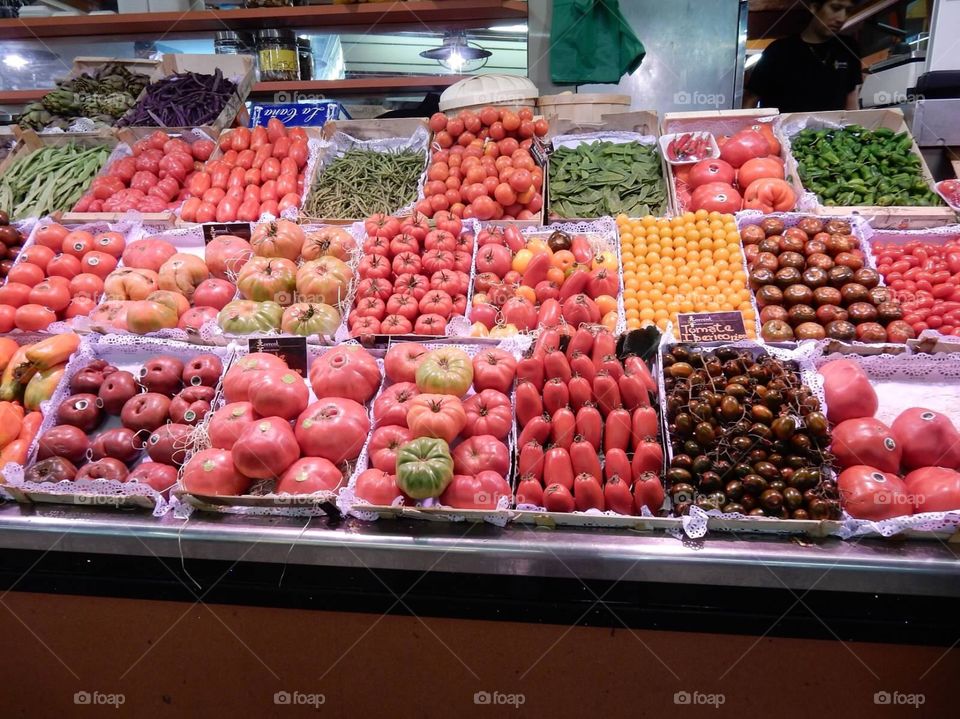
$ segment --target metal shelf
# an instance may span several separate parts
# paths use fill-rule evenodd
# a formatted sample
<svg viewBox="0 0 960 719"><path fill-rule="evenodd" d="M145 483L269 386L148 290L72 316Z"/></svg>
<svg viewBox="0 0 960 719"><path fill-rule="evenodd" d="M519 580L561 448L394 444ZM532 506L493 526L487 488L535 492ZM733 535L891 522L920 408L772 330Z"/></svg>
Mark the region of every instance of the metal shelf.
<svg viewBox="0 0 960 719"><path fill-rule="evenodd" d="M187 522L169 515L156 519L147 514L65 506L66 505L0 505L0 549L181 558L311 566L345 567L528 577L592 579L614 581L801 590L960 597L960 546L935 540L899 541L867 540L847 542L834 538L795 540L787 536L714 534L702 540L686 542L662 533L567 528L551 530L526 527L383 520L371 523L347 520L330 527L324 518L313 519L306 529L302 518L193 515Z"/></svg>

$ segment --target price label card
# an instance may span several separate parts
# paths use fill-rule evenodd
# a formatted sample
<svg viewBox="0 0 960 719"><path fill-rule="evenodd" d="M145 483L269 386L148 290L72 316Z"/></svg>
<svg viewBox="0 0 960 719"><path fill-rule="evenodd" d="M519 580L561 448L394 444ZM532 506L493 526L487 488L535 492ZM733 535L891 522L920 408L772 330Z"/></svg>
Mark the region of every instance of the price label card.
<svg viewBox="0 0 960 719"><path fill-rule="evenodd" d="M281 337L248 338L248 349L251 353L260 352L274 355L284 360L290 369L296 371L302 376L307 376L307 344L306 337L298 336L279 336Z"/></svg>
<svg viewBox="0 0 960 719"><path fill-rule="evenodd" d="M745 329L744 317L738 310L729 312L683 313L678 315L678 326L679 340L683 342L697 342L701 343L720 342L733 342L748 339Z"/></svg>
<svg viewBox="0 0 960 719"><path fill-rule="evenodd" d="M205 244L209 244L214 238L223 235L233 235L249 241L252 232L250 223L246 222L235 222L233 223L211 223L203 224L202 228Z"/></svg>

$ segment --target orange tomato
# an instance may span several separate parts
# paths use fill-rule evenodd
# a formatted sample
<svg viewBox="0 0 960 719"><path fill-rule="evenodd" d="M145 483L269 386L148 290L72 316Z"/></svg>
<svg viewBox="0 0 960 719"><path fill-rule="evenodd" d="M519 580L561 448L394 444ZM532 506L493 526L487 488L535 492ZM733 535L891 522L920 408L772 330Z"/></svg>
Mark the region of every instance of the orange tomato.
<svg viewBox="0 0 960 719"><path fill-rule="evenodd" d="M535 254L545 253L553 256L553 252L544 240L536 239L531 239L526 244L526 248Z"/></svg>
<svg viewBox="0 0 960 719"><path fill-rule="evenodd" d="M555 267L565 271L571 267L576 263L576 258L572 252L568 250L560 250L553 254L551 260L551 264Z"/></svg>
<svg viewBox="0 0 960 719"><path fill-rule="evenodd" d="M516 289L516 295L523 297L529 300L532 304L536 304L536 294L533 288L525 285L522 285Z"/></svg>
<svg viewBox="0 0 960 719"><path fill-rule="evenodd" d="M606 315L611 312L616 313L617 309L617 302L616 298L609 295L599 295L594 300L600 311L601 315Z"/></svg>
<svg viewBox="0 0 960 719"><path fill-rule="evenodd" d="M523 273L533 256L533 252L530 250L525 248L518 251L514 257L511 265L512 269L518 272Z"/></svg>
<svg viewBox="0 0 960 719"><path fill-rule="evenodd" d="M475 306L483 304L490 304L490 300L487 294L483 293L477 293L473 296L472 303Z"/></svg>
<svg viewBox="0 0 960 719"><path fill-rule="evenodd" d="M562 285L565 279L565 275L563 270L554 266L549 269L546 274L546 279L555 283L559 286Z"/></svg>
<svg viewBox="0 0 960 719"><path fill-rule="evenodd" d="M614 310L603 315L601 321L601 325L603 326L611 332L615 332L619 319L617 314Z"/></svg>

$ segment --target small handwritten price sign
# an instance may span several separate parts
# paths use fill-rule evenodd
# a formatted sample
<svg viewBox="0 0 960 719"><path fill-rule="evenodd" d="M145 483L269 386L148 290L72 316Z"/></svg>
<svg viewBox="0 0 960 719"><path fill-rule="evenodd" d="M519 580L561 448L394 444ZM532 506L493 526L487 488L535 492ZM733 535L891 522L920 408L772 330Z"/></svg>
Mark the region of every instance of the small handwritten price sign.
<svg viewBox="0 0 960 719"><path fill-rule="evenodd" d="M734 342L747 339L743 315L738 311L725 312L687 313L678 315L678 324L679 340L683 342L708 343L715 342Z"/></svg>
<svg viewBox="0 0 960 719"><path fill-rule="evenodd" d="M305 377L307 373L307 344L306 337L298 336L283 336L279 337L248 338L248 349L250 353L257 352L271 354L283 359L291 370L295 371Z"/></svg>

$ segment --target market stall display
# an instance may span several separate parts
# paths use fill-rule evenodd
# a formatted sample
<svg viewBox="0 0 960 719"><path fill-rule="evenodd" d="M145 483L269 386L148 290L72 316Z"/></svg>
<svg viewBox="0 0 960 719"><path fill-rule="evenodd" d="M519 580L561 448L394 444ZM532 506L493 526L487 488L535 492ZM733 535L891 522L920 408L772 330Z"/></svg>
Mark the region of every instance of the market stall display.
<svg viewBox="0 0 960 719"><path fill-rule="evenodd" d="M202 133L174 137L159 129L138 140L131 134L122 135L126 145L118 146L110 161L90 185L89 189L61 219L66 222L81 222L102 219L117 220L123 213L133 210L143 214L146 220L169 221L184 198L187 179L195 174L195 162L207 160L217 145Z"/></svg>
<svg viewBox="0 0 960 719"><path fill-rule="evenodd" d="M855 213L869 219L874 227L918 228L936 226L955 221L955 215L937 196L933 178L899 109L784 114L777 119L777 135L783 139L786 150L788 173L797 175L802 185L802 192L814 195L816 213L831 216L848 216Z"/></svg>
<svg viewBox="0 0 960 719"><path fill-rule="evenodd" d="M266 127L238 128L223 132L217 140L218 150L211 153L201 170L187 173L183 179L185 192L177 196L185 200L179 210L180 218L185 222L209 223L214 222L255 221L266 215L276 217L295 212L300 208L307 181L307 171L310 154L309 139L305 128L286 128L281 121L271 118ZM204 142L203 149L209 148Z"/></svg>
<svg viewBox="0 0 960 719"><path fill-rule="evenodd" d="M8 272L6 284L0 288L0 301L6 307L14 309L14 327L28 331L46 331L55 322L73 322L94 312L104 293L105 284L125 251L128 240L136 236L139 230L131 223L92 223L69 228L56 222L44 221L36 224L27 243Z"/></svg>
<svg viewBox="0 0 960 719"><path fill-rule="evenodd" d="M388 119L384 120L327 122L323 131L324 142L310 186L309 196L301 214L318 222L339 223L346 221L359 221L376 214L406 217L412 210L417 198L417 188L427 162L429 150L429 131L422 120Z"/></svg>
<svg viewBox="0 0 960 719"><path fill-rule="evenodd" d="M571 335L565 349L561 349L560 334L555 329L540 335L530 355L517 367L516 410L518 458L516 500L518 508L560 513L597 511L608 511L620 515L659 514L664 504L664 490L661 481L664 459L658 411L650 404L658 389L649 370L640 358L632 355L622 362L616 355L616 339L608 329L594 332L582 327Z"/></svg>
<svg viewBox="0 0 960 719"><path fill-rule="evenodd" d="M736 311L743 313L747 336L754 336L756 316L747 287L747 274L736 221L732 215L700 210L696 213L688 212L674 218L631 218L621 215L616 218L620 236L626 327L636 329L647 323L653 323L662 331L670 321L676 326L678 313Z"/></svg>
<svg viewBox="0 0 960 719"><path fill-rule="evenodd" d="M515 355L501 347L482 347L475 345L443 345L402 342L389 345L384 358L386 379L373 405L374 427L365 451L369 468L350 483L351 511L370 512L372 507L416 507L410 515L461 510L493 513L507 509L514 499L509 481L514 457L513 387L518 365Z"/></svg>
<svg viewBox="0 0 960 719"><path fill-rule="evenodd" d="M667 178L673 209L677 212L705 210L731 214L747 208L767 213L792 211L802 199L802 189L788 166L789 156L774 128L777 114L775 110L760 109L723 112L668 113L662 120L662 145L666 137ZM675 142L673 153L669 150L669 141Z"/></svg>
<svg viewBox="0 0 960 719"><path fill-rule="evenodd" d="M660 155L655 142L645 144L639 139L620 138L616 141L608 141L601 135L591 142L590 136L558 137L553 139L554 150L549 161L549 214L551 218L595 218L623 214L633 217L664 214L667 208L667 198Z"/></svg>
<svg viewBox="0 0 960 719"><path fill-rule="evenodd" d="M474 324L470 334L476 336L502 336L565 325L576 327L583 323L603 325L613 332L617 329L622 315L620 301L622 293L614 227L611 221L604 222L554 225L549 228L530 227L520 231L514 227L488 226L479 233L471 311Z"/></svg>
<svg viewBox="0 0 960 719"><path fill-rule="evenodd" d="M481 221L509 219L526 220L540 219L543 206L544 171L531 152L534 143L547 134L549 128L545 119L535 120L532 110L523 107L517 112L505 108L485 107L477 112L465 110L450 118L441 111L430 117L429 126L433 133L433 150L420 200L416 206L418 212L431 219L435 213L448 210L458 217L475 218Z"/></svg>
<svg viewBox="0 0 960 719"><path fill-rule="evenodd" d="M825 206L933 206L940 203L924 177L921 157L911 152L913 141L908 132L896 133L888 128L881 127L871 131L859 125L850 125L835 129L805 129L791 137L791 148L801 180L806 188L817 195L817 199Z"/></svg>
<svg viewBox="0 0 960 719"><path fill-rule="evenodd" d="M309 201L304 209L309 216L323 218L351 218L364 217L376 214L390 214L410 204L416 198L413 189L423 171L423 154L413 151L383 152L361 149L351 149L333 159L320 170L312 186Z"/></svg>
<svg viewBox="0 0 960 719"><path fill-rule="evenodd" d="M6 159L3 176L0 180L0 209L14 219L43 217L55 212L69 210L81 197L107 160L115 141L98 138L87 140L69 136L39 139L35 134Z"/></svg>
<svg viewBox="0 0 960 719"><path fill-rule="evenodd" d="M943 335L960 335L960 274L960 226L947 226L931 231L878 231L871 238L870 244L881 276L903 308L903 319L911 328L915 336L931 331Z"/></svg>
<svg viewBox="0 0 960 719"><path fill-rule="evenodd" d="M911 326L903 322L904 311L892 290L881 285L880 276L868 254L869 250L859 232L854 233L853 220L784 215L778 216L744 218L740 224L742 240L750 274L749 281L760 315L762 339L773 342L828 338L836 340L879 343L888 342L903 342L916 336Z"/></svg>
<svg viewBox="0 0 960 719"><path fill-rule="evenodd" d="M216 348L200 353L195 346L174 341L145 338L88 336L82 340L71 333L46 340L42 367L57 361L58 374L54 389L47 395L42 423L30 450L29 461L18 467L8 464L3 468L8 485L32 501L100 504L151 508L157 515L165 512L166 498L191 445L194 428L208 413L230 349Z"/></svg>
<svg viewBox="0 0 960 719"><path fill-rule="evenodd" d="M141 59L127 60L104 58L75 58L70 77L56 83L55 89L44 95L38 102L26 104L19 119L21 128L67 130L80 124L90 123L94 127L112 127L136 102L144 88L155 78L159 70L160 61Z"/></svg>
<svg viewBox="0 0 960 719"><path fill-rule="evenodd" d="M797 359L756 345L702 348L679 344L662 348L663 394L661 398L669 439L669 468L666 474L667 491L674 513L687 514L693 506L733 514L801 520L840 519L840 501L836 481L829 476L830 425L819 400L808 385L810 372L803 376Z"/></svg>
<svg viewBox="0 0 960 719"><path fill-rule="evenodd" d="M79 336L70 332L53 338L25 333L0 338L0 365L3 369L0 378L0 433L0 467L16 467L21 469L26 464L32 444L40 428L42 420L41 405L52 397L63 376L68 359L79 345Z"/></svg>
<svg viewBox="0 0 960 719"><path fill-rule="evenodd" d="M447 335L452 333L460 318L464 318L461 329L465 331L478 224L470 220L462 221L446 211L435 216L433 227L426 221L380 215L371 216L362 224L365 235L362 246L363 254L357 269L358 281L347 323L351 336L386 335Z"/></svg>
<svg viewBox="0 0 960 719"><path fill-rule="evenodd" d="M942 514L960 508L960 465L956 382L953 356L838 355L822 354L814 360L823 381L828 418L833 425L831 452L836 461L843 511L855 520L849 523L848 531L855 534L872 525L887 534L914 526L936 525Z"/></svg>
<svg viewBox="0 0 960 719"><path fill-rule="evenodd" d="M307 355L308 369L306 378L290 367L285 359L272 353L240 351L220 382L212 413L203 424L181 476L176 496L189 507L225 512L242 512L251 507L280 514L322 514L328 511L324 507L350 479L366 469L366 457L362 453L371 433L370 408L383 380L383 362L355 343L347 342L335 348L311 347Z"/></svg>

